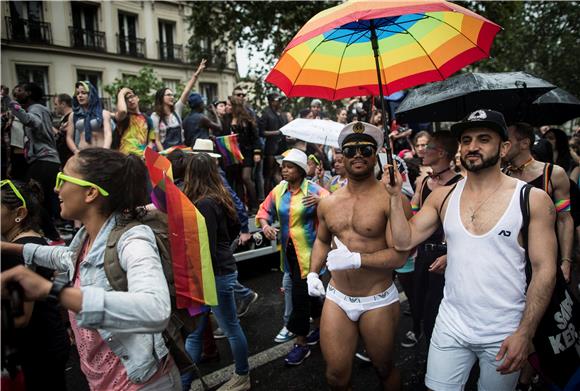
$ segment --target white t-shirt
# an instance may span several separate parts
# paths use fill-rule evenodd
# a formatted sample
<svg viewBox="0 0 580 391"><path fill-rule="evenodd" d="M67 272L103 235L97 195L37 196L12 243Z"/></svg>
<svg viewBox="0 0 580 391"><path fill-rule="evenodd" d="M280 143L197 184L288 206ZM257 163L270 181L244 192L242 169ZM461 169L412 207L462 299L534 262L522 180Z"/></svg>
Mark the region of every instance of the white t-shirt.
<svg viewBox="0 0 580 391"><path fill-rule="evenodd" d="M165 118L165 121L160 121L160 118L156 112L150 114L158 141L166 148L170 147L165 145L168 134L170 135L171 143L173 145L183 144L184 138L184 134L181 122L181 118L184 106L184 105L179 99L174 106L174 112ZM177 144L174 143L176 134L179 134L180 140Z"/></svg>

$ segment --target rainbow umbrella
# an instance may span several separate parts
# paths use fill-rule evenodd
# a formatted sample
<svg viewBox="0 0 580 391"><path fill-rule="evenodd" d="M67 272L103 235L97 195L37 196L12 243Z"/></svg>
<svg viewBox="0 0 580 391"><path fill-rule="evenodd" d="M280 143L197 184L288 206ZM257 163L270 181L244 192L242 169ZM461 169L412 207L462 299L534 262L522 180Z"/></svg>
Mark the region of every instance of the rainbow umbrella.
<svg viewBox="0 0 580 391"><path fill-rule="evenodd" d="M352 0L318 13L306 23L287 46L278 62L268 75L266 81L276 85L289 97L304 96L333 100L362 95L380 95L385 124L384 96L403 89L446 78L465 66L488 56L492 41L501 27L460 6L441 0L411 1L374 1Z"/></svg>

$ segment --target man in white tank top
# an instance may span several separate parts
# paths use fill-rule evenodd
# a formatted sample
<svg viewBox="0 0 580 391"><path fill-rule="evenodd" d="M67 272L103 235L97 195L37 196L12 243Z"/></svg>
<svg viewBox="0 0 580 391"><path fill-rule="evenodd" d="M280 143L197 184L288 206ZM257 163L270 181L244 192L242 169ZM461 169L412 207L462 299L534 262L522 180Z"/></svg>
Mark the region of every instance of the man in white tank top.
<svg viewBox="0 0 580 391"><path fill-rule="evenodd" d="M556 257L556 240L554 228L556 212L553 204L545 192L533 188L530 194L530 214L528 251L532 267L532 278L526 293L525 253L521 245L522 216L520 206L520 192L524 182L504 175L500 170L500 157L504 157L510 148L505 121L501 113L489 110L477 110L462 121L452 126L451 131L459 138L461 161L468 174L454 189L447 187L436 189L427 199L422 209L407 223L400 200L401 180L397 174L395 186L389 186L388 176L383 182L390 195L391 219L393 242L397 250L407 250L421 243L443 223L448 251L444 294L430 345L425 385L433 390L462 390L475 360L479 358L480 374L478 385L479 390L514 390L519 372L526 361L535 331L550 299L555 279Z"/></svg>

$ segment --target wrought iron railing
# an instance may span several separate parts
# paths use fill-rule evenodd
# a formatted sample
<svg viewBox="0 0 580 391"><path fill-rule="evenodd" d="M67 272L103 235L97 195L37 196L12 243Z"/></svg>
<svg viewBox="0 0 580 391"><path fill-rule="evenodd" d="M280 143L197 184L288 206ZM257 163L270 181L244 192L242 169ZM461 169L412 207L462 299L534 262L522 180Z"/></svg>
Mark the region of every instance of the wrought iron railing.
<svg viewBox="0 0 580 391"><path fill-rule="evenodd" d="M118 52L119 54L137 57L144 58L146 54L145 49L145 40L140 38L132 37L128 37L117 34Z"/></svg>
<svg viewBox="0 0 580 391"><path fill-rule="evenodd" d="M52 36L50 23L42 22L10 17L6 17L5 19L8 36L8 40L23 42L52 44Z"/></svg>
<svg viewBox="0 0 580 391"><path fill-rule="evenodd" d="M159 58L160 60L176 62L183 62L183 45L170 44L158 42L159 54Z"/></svg>
<svg viewBox="0 0 580 391"><path fill-rule="evenodd" d="M87 49L102 52L106 52L106 37L104 32L83 29L70 26L69 29L71 46L76 48Z"/></svg>

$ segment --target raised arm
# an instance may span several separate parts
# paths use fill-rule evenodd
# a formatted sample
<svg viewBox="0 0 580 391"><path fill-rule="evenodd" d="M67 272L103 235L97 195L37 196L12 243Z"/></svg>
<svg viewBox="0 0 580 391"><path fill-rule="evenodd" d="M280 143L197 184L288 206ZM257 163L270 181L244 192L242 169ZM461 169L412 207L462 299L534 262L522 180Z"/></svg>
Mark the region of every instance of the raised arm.
<svg viewBox="0 0 580 391"><path fill-rule="evenodd" d="M391 186L389 182L390 175L386 164L384 168L384 173L382 181L386 188L390 196L390 225L392 236L392 243L395 249L399 251L408 251L424 241L432 234L436 231L440 223L440 209L443 209L443 203L445 199L445 195L450 191L449 187L444 187L436 189L428 198L416 215L408 222L405 212L401 195L402 178L396 166L394 170L395 174L395 185Z"/></svg>
<svg viewBox="0 0 580 391"><path fill-rule="evenodd" d="M556 214L557 212L556 225L558 234L557 236L562 264L561 265L562 271L566 280L569 281L570 277L574 239L574 222L570 212L570 181L563 168L555 165L552 176L553 189L553 193L556 205Z"/></svg>
<svg viewBox="0 0 580 391"><path fill-rule="evenodd" d="M540 321L549 303L555 283L557 247L557 242L554 227L556 216L555 208L547 193L537 189L532 189L530 196L530 220L528 230L528 238L542 238L542 240L528 240L528 253L532 269L532 277L526 295L526 302L523 315L518 328L513 334L505 339L501 346L496 359L500 360L505 357L504 362L496 369L503 374L518 371L526 362L528 354L528 349Z"/></svg>
<svg viewBox="0 0 580 391"><path fill-rule="evenodd" d="M188 97L193 87L199 76L203 71L205 69L207 60L206 59L202 59L196 71L197 72L194 72L192 76L186 85L184 89L180 98L180 101L185 105L187 102Z"/></svg>
<svg viewBox="0 0 580 391"><path fill-rule="evenodd" d="M126 102L125 97L126 94L131 91L129 88L124 87L118 92L117 99L117 110L115 114L116 120L118 124L121 121L126 118L127 114L127 106Z"/></svg>

